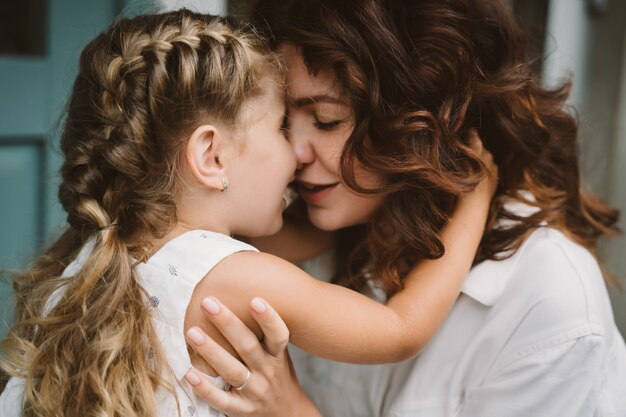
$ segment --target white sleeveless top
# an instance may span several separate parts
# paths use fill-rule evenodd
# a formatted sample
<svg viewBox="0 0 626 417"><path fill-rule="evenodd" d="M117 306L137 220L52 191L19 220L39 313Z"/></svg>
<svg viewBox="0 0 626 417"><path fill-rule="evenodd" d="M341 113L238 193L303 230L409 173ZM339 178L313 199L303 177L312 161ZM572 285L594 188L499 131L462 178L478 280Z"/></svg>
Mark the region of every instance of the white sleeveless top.
<svg viewBox="0 0 626 417"><path fill-rule="evenodd" d="M180 415L184 417L216 417L224 415L210 408L206 403L196 397L184 376L192 365L187 349L184 333L184 322L186 311L195 287L218 262L234 253L244 251L258 251L254 247L220 233L198 230L185 233L169 241L146 262L136 266L136 276L149 295L153 311L153 323L170 370L164 377L169 382L175 387L178 404L175 397L163 388L157 392L157 411L159 417L174 417ZM0 398L0 417L20 417L22 408L23 380L19 378L11 378ZM76 273L86 260L94 244L90 241L86 244L77 257L64 271L64 276L70 276ZM226 383L220 378L207 376L215 385L225 389ZM61 293L51 300L51 306L57 303Z"/></svg>

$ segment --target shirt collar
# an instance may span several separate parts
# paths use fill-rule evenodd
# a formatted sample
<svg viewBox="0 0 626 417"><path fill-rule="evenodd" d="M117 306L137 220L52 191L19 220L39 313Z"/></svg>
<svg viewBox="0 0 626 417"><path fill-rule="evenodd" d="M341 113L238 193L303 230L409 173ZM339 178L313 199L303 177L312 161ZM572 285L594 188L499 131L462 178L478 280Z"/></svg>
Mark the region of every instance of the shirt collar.
<svg viewBox="0 0 626 417"><path fill-rule="evenodd" d="M492 260L486 260L475 266L470 272L462 286L461 292L482 304L489 307L495 305L499 300L509 280L513 273L515 264L515 254L513 257L498 261Z"/></svg>
<svg viewBox="0 0 626 417"><path fill-rule="evenodd" d="M488 307L495 305L500 299L503 292L508 282L513 274L523 248L524 244L513 255L505 259L499 260L487 260L480 263L473 267L462 285L461 292ZM509 212L519 216L529 216L537 212L538 208L522 202L518 200L511 200L505 204L505 209ZM497 227L504 227L511 226L513 221L507 220L499 222ZM534 198L529 192L522 192L522 198L532 201Z"/></svg>

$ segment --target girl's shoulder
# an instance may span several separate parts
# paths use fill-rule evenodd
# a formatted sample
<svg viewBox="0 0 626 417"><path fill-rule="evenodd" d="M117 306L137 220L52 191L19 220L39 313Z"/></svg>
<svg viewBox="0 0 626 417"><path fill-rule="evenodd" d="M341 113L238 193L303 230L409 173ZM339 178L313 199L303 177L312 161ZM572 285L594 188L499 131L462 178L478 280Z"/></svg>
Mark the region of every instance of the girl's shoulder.
<svg viewBox="0 0 626 417"><path fill-rule="evenodd" d="M223 258L206 276L204 280L221 281L229 281L230 285L234 285L238 282L244 283L249 286L254 285L263 285L268 284L267 281L276 282L284 280L288 280L295 275L300 276L308 276L308 274L295 265L281 258L271 254L257 251L237 251Z"/></svg>
<svg viewBox="0 0 626 417"><path fill-rule="evenodd" d="M295 265L273 255L260 252L244 251L231 254L224 258L203 278L194 291L194 297L200 300L213 295L218 298L231 308L236 314L244 313L250 300L255 297L265 298L272 305L279 309L286 306L291 306L303 294L318 288L322 283L312 277Z"/></svg>
<svg viewBox="0 0 626 417"><path fill-rule="evenodd" d="M212 268L196 286L187 308L187 317L186 321L190 326L195 325L199 326L216 340L222 340L218 332L207 318L205 314L201 313L199 307L204 299L208 297L216 297L260 337L262 333L258 325L252 316L249 307L251 300L256 297L260 297L266 300L276 309L281 312L281 316L285 321L289 321L289 314L284 312L294 310L295 305L301 305L302 294L317 284L316 280L294 265L280 258L266 253L251 251L239 251L225 257Z"/></svg>
<svg viewBox="0 0 626 417"><path fill-rule="evenodd" d="M172 275L179 277L185 277L189 280L197 282L210 272L213 268L225 258L235 253L242 252L257 252L256 248L246 243L221 233L203 230L192 230L181 234L170 240L158 249L145 263L139 264L138 270L149 269L167 271Z"/></svg>

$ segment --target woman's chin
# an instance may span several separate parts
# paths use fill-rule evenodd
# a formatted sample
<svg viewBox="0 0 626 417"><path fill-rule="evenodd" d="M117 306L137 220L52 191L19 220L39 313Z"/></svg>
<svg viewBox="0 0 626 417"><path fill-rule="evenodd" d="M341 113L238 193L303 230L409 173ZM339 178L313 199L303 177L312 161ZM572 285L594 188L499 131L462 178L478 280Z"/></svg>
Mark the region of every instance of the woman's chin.
<svg viewBox="0 0 626 417"><path fill-rule="evenodd" d="M331 210L323 208L308 206L307 211L309 219L312 225L321 230L326 231L335 231L352 225L336 213Z"/></svg>
<svg viewBox="0 0 626 417"><path fill-rule="evenodd" d="M307 213L312 224L320 230L329 231L333 231L357 225L368 223L383 204L384 196L380 194L370 195L358 195L352 192L347 191L339 185L330 197L317 204L307 203Z"/></svg>

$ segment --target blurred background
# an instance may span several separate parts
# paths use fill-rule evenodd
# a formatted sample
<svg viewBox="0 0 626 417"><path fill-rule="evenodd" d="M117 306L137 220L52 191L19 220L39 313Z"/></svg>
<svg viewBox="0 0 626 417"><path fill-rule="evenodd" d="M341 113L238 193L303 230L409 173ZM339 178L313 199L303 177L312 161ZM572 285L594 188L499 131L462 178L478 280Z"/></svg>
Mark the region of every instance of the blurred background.
<svg viewBox="0 0 626 417"><path fill-rule="evenodd" d="M57 201L58 171L61 159L58 147L59 121L76 71L79 53L84 45L119 16L184 7L203 12L245 16L253 0L0 0L0 270L20 268L52 240L64 226L64 215ZM546 86L553 85L573 75L574 87L570 102L577 109L581 127L579 138L585 186L626 213L626 0L502 0L510 3L529 37L532 57L540 58L534 66ZM602 244L601 257L613 273L626 278L626 239L622 236ZM12 301L9 279L6 273L0 281L0 338L11 321ZM611 293L616 319L622 332L626 336L626 293L613 286ZM626 214L621 221L621 229L626 231Z"/></svg>

